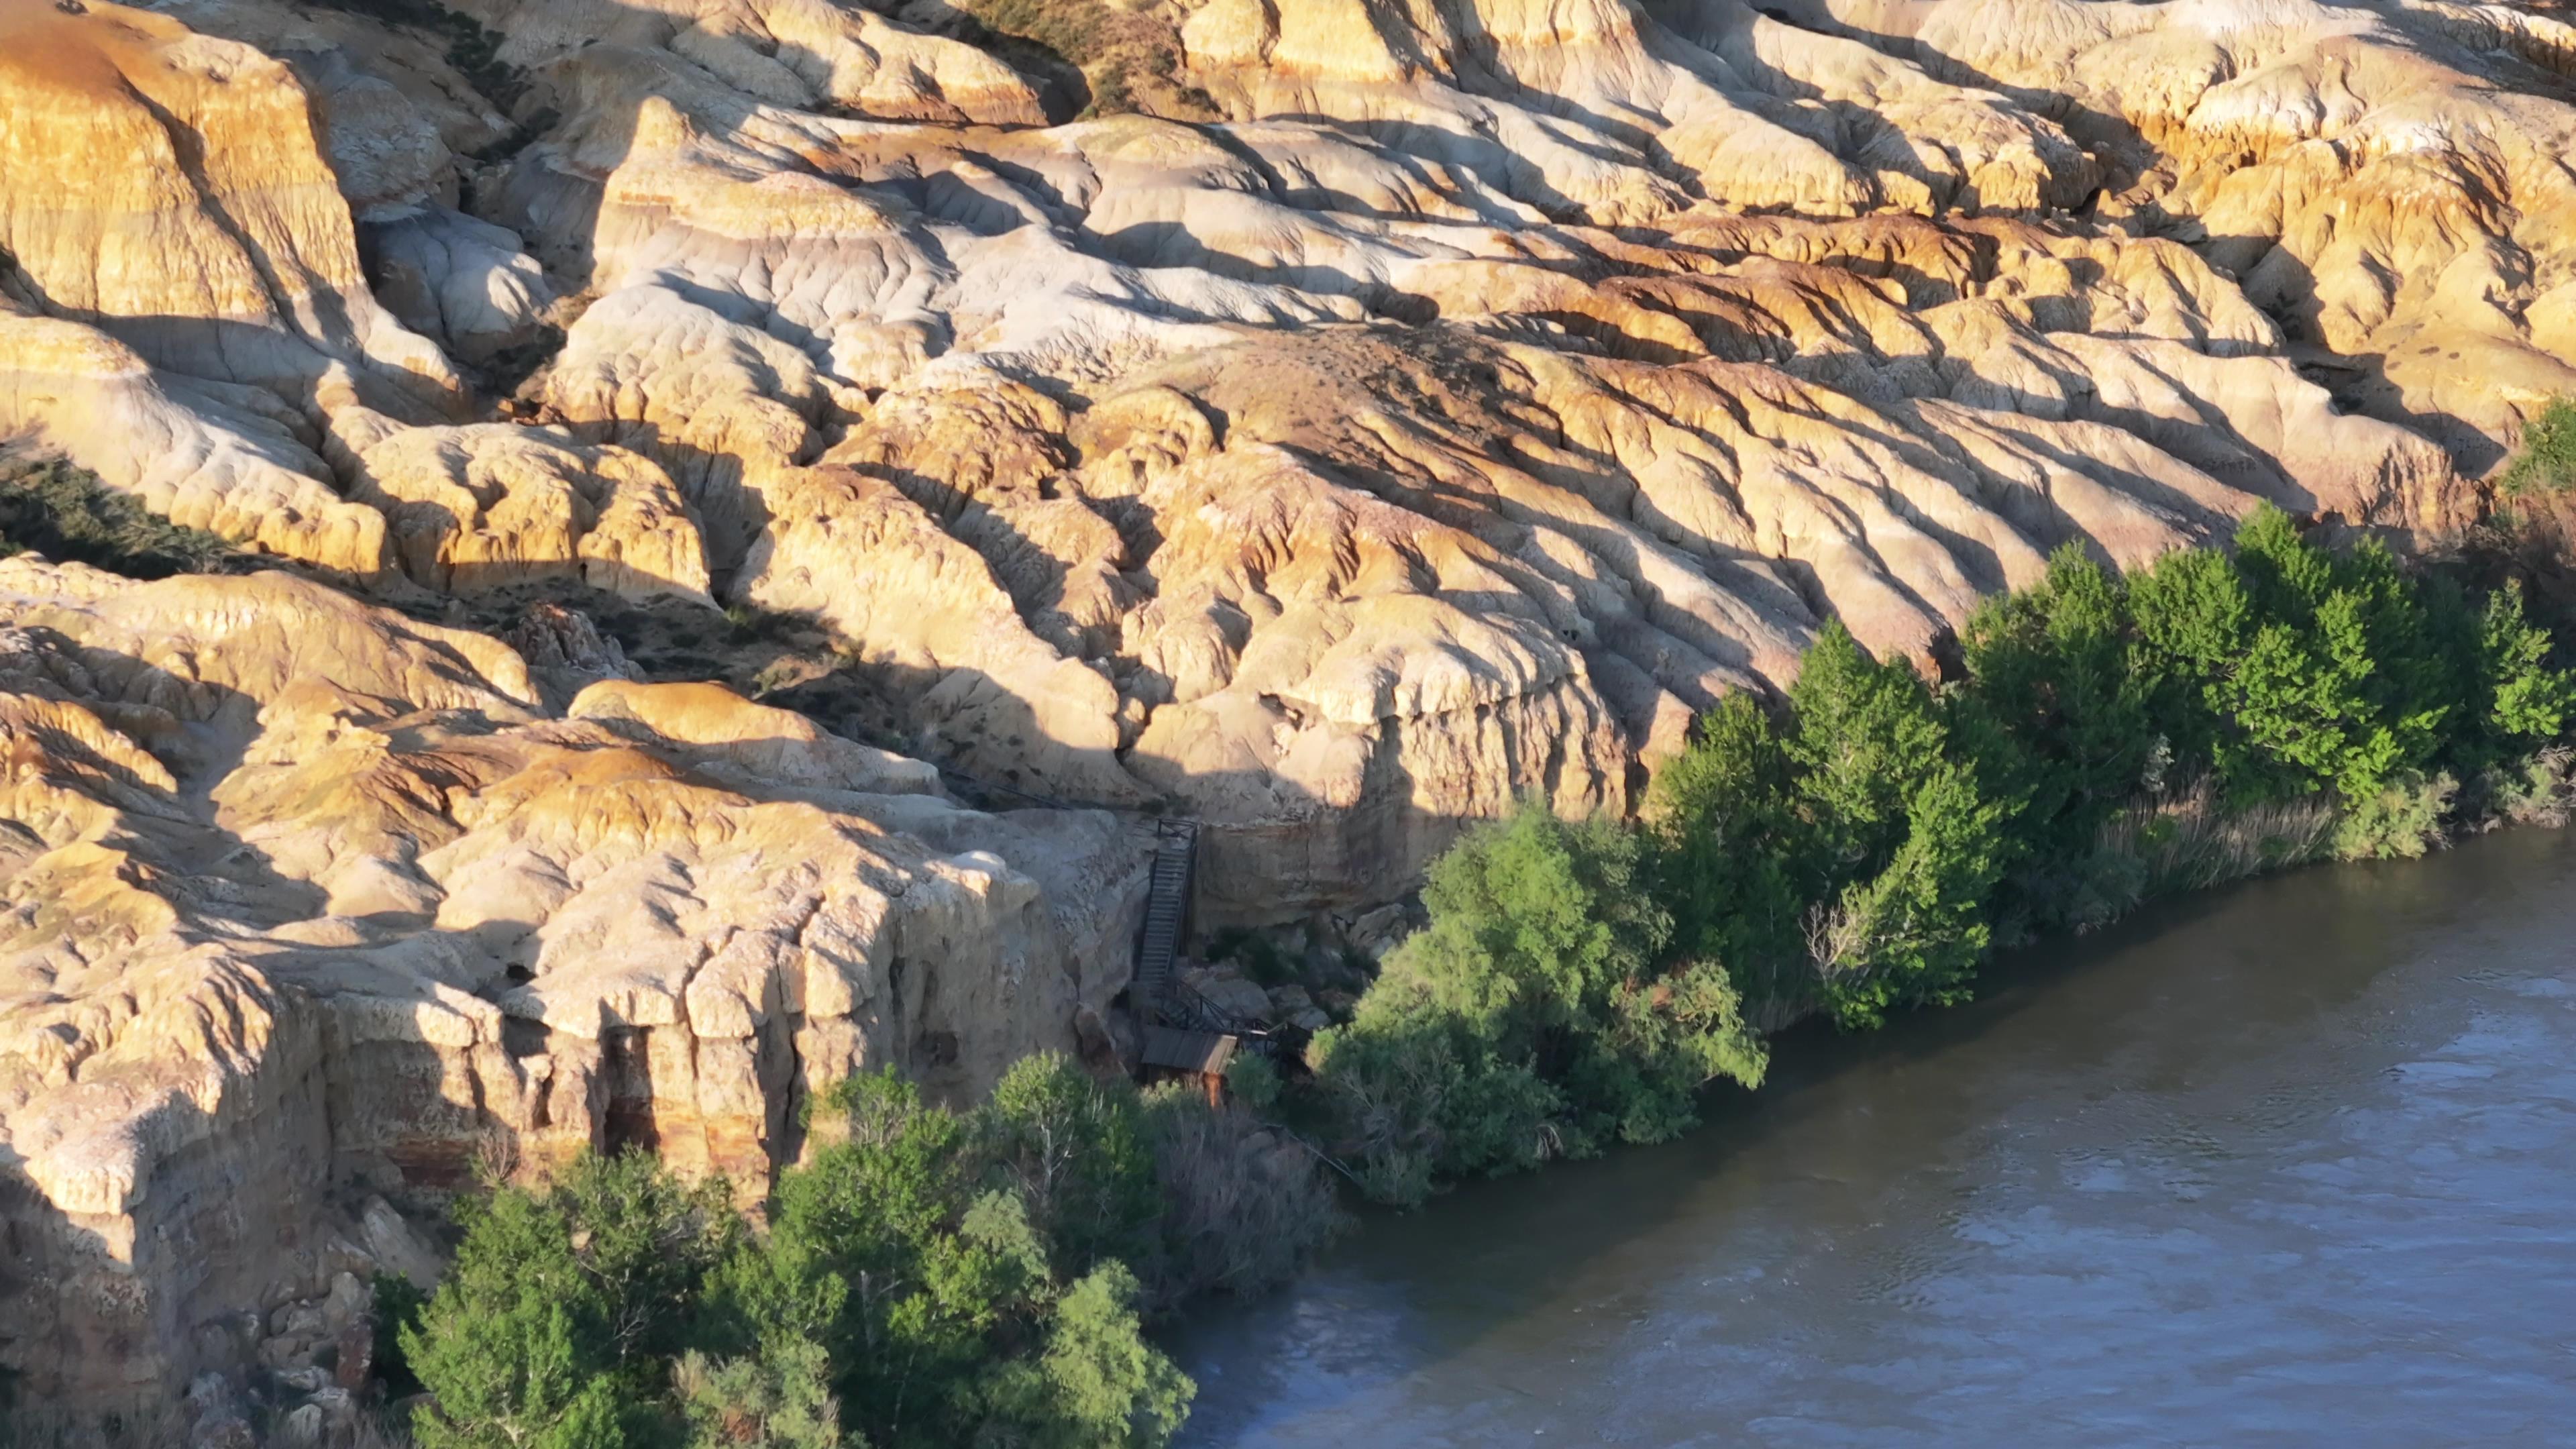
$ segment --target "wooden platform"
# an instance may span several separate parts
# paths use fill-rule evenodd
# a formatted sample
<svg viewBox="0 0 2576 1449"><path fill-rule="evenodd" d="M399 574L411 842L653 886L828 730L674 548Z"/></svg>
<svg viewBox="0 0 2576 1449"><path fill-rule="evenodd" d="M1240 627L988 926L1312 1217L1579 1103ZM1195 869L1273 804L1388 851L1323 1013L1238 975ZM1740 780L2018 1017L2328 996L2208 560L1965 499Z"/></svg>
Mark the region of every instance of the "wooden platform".
<svg viewBox="0 0 2576 1449"><path fill-rule="evenodd" d="M1181 1074L1222 1077L1238 1045L1236 1037L1219 1033L1158 1026L1147 1028L1141 1058L1145 1068Z"/></svg>

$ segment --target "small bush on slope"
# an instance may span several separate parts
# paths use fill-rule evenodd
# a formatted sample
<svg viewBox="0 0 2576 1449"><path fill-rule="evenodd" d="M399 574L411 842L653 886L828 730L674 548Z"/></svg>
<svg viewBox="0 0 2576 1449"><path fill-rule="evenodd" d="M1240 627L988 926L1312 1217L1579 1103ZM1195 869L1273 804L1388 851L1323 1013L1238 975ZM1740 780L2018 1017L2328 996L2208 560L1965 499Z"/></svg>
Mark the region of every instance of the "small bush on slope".
<svg viewBox="0 0 2576 1449"><path fill-rule="evenodd" d="M2521 448L2502 475L2499 489L2509 496L2542 493L2564 493L2576 487L2576 401L2563 398L2552 400L2524 429Z"/></svg>

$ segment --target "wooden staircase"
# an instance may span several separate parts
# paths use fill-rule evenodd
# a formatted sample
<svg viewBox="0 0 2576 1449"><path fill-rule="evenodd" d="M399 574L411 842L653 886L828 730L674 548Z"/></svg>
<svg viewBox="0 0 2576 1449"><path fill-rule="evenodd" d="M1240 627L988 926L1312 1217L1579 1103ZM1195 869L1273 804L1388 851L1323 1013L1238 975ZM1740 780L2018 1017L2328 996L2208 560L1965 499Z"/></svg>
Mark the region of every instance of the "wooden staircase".
<svg viewBox="0 0 2576 1449"><path fill-rule="evenodd" d="M1176 964L1191 921L1198 823L1186 820L1157 821L1158 840L1129 998L1147 1033L1145 1068L1206 1077L1211 1062L1221 1065L1239 1048L1275 1055L1277 1044L1260 1022L1242 1020L1220 1008L1178 976Z"/></svg>
<svg viewBox="0 0 2576 1449"><path fill-rule="evenodd" d="M1146 916L1139 938L1131 995L1140 1013L1149 1022L1161 1022L1180 1002L1176 997L1196 997L1176 980L1174 966L1189 923L1194 877L1197 823L1184 820L1157 821L1158 844L1152 867Z"/></svg>

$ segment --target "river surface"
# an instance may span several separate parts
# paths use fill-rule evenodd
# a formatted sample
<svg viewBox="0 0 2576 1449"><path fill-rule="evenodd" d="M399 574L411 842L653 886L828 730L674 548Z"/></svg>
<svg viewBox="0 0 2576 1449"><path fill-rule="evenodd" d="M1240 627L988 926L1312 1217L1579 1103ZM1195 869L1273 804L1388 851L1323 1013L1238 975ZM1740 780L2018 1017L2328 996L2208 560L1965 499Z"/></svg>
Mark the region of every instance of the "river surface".
<svg viewBox="0 0 2576 1449"><path fill-rule="evenodd" d="M2576 1446L2576 832L2510 831L2413 863L2315 869L2158 908L2099 935L2037 947L1998 965L1985 1000L1852 1039L1803 1030L1777 1043L1771 1085L1713 1101L1709 1123L1683 1141L1471 1186L1410 1215L1373 1214L1315 1270L1279 1294L1214 1309L1178 1328L1175 1352L1201 1389L1185 1444L1198 1446L1777 1445Z"/></svg>

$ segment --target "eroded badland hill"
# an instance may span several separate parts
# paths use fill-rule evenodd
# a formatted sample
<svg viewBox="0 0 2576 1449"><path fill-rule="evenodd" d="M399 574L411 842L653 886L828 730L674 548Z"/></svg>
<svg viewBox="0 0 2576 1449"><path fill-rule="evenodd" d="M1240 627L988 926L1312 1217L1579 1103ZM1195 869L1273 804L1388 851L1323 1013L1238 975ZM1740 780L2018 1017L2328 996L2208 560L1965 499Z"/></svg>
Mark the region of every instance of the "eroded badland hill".
<svg viewBox="0 0 2576 1449"><path fill-rule="evenodd" d="M2423 540L2463 526L2524 419L2576 384L2576 29L2539 6L2420 0L1136 0L335 0L0 2L0 435L251 554L253 566L144 582L29 554L0 562L0 1165L10 1254L0 1355L23 1397L183 1427L192 1377L301 1363L350 1317L330 1288L354 1264L401 1265L400 1225L361 1203L431 1201L486 1162L645 1139L680 1166L755 1182L792 1154L801 1092L885 1062L962 1096L1028 1050L1110 1052L1160 813L1204 821L1201 922L1256 924L1362 910L1400 896L1460 825L1535 792L1567 812L1625 811L1713 698L1781 683L1828 616L1876 651L1932 659L1978 598L2029 580L2070 539L2125 567L2219 535L2255 504Z"/></svg>

